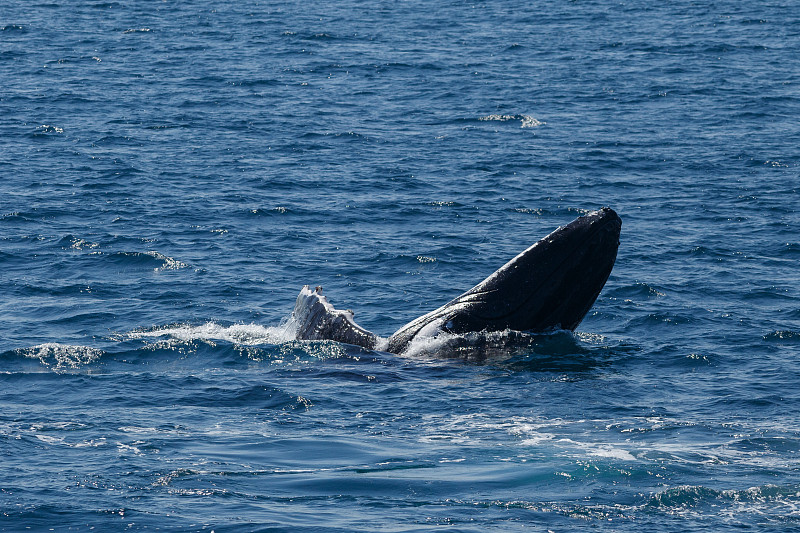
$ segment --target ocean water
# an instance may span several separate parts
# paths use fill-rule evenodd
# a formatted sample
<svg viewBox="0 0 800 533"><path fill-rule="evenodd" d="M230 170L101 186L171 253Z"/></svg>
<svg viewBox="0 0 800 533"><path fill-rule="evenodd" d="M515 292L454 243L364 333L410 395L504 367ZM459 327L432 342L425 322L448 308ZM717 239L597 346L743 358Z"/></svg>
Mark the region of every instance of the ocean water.
<svg viewBox="0 0 800 533"><path fill-rule="evenodd" d="M725 530L800 531L800 121L800 3L788 1L623 1L264 2L10 1L0 9L0 530L111 531L714 531ZM600 206L612 206L624 220L617 263L604 290L577 331L539 334L528 348L478 362L438 357L436 346L397 355L331 342L297 341L288 319L301 286L322 285L334 306L354 309L358 323L383 336L461 293L553 229Z"/></svg>

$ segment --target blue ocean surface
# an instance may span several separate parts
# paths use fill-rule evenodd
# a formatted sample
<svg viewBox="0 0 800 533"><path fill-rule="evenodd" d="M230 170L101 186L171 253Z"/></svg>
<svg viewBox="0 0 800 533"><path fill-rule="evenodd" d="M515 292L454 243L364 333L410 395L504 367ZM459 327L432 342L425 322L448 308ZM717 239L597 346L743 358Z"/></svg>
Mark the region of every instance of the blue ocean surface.
<svg viewBox="0 0 800 533"><path fill-rule="evenodd" d="M795 1L467 1L339 2L6 0L0 11L0 531L576 531L800 531L800 5ZM616 209L623 221L617 266L578 331L536 334L528 347L476 361L442 356L434 346L397 355L334 342L296 340L289 318L300 287L321 285L335 307L353 309L358 323L384 337L468 289L556 227L603 205Z"/></svg>

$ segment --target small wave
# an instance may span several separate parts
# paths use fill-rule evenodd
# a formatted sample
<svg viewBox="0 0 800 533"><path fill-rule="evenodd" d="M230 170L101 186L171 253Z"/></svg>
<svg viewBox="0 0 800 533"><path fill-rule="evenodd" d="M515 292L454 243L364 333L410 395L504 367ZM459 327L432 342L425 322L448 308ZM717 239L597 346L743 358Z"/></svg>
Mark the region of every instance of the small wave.
<svg viewBox="0 0 800 533"><path fill-rule="evenodd" d="M452 251L447 249L435 250L435 254L429 252L425 255L409 255L400 253L396 255L385 253L377 253L369 259L376 262L381 261L386 261L398 265L398 268L410 268L414 266L418 267L422 264L439 263L446 263L450 262L442 257L447 257Z"/></svg>
<svg viewBox="0 0 800 533"><path fill-rule="evenodd" d="M237 388L220 387L214 386L205 388L200 395L193 391L183 397L175 399L177 404L192 406L217 407L221 406L234 407L248 406L264 409L307 410L314 406L312 402L305 397L292 395L278 388L268 387L261 385L249 386L251 387Z"/></svg>
<svg viewBox="0 0 800 533"><path fill-rule="evenodd" d="M29 216L31 215L25 214L17 211L5 213L0 216L0 220L5 221L19 221L32 222L35 220Z"/></svg>
<svg viewBox="0 0 800 533"><path fill-rule="evenodd" d="M64 133L64 129L60 127L53 125L45 124L36 127L32 133L32 137L45 137Z"/></svg>
<svg viewBox="0 0 800 533"><path fill-rule="evenodd" d="M162 262L162 266L155 270L174 270L184 268L188 268L189 265L171 257L167 256L155 251L151 251L149 252L145 252L146 255L150 255L158 260Z"/></svg>
<svg viewBox="0 0 800 533"><path fill-rule="evenodd" d="M787 242L780 250L780 255L786 255L793 259L796 256L800 255L800 243L791 243Z"/></svg>
<svg viewBox="0 0 800 533"><path fill-rule="evenodd" d="M780 342L800 343L800 332L789 330L778 330L763 336L763 339L767 341Z"/></svg>
<svg viewBox="0 0 800 533"><path fill-rule="evenodd" d="M333 40L337 38L327 33L319 32L320 33L310 34L302 37L303 40Z"/></svg>
<svg viewBox="0 0 800 533"><path fill-rule="evenodd" d="M292 213L291 209L284 206L279 206L269 209L255 208L250 210L250 213L254 215L270 215L281 214Z"/></svg>
<svg viewBox="0 0 800 533"><path fill-rule="evenodd" d="M358 467L353 467L342 469L361 474L366 474L381 473L402 470L436 468L436 463L430 461L414 459L391 459L373 465Z"/></svg>
<svg viewBox="0 0 800 533"><path fill-rule="evenodd" d="M798 487L790 486L764 485L741 490L734 489L724 490L717 490L699 485L684 485L667 489L652 496L647 502L645 507L673 509L683 509L696 508L705 505L724 503L733 503L741 505L745 503L756 504L766 504L770 506L777 504L788 504L793 507L797 505Z"/></svg>
<svg viewBox="0 0 800 533"><path fill-rule="evenodd" d="M703 354L695 353L693 352L683 357L679 364L688 367L695 367L710 366L716 358L714 355Z"/></svg>
<svg viewBox="0 0 800 533"><path fill-rule="evenodd" d="M100 245L97 243L88 241L82 238L77 237L73 235L67 235L58 241L64 249L75 249L73 250L92 249L96 248Z"/></svg>
<svg viewBox="0 0 800 533"><path fill-rule="evenodd" d="M478 500L466 501L453 498L446 500L445 505L479 507L495 507L561 514L564 516L586 520L600 520L604 529L616 531L611 525L626 520L640 520L644 523L647 519L636 512L642 510L648 514L653 513L661 525L668 516L679 518L695 518L702 522L715 514L737 519L727 529L747 529L746 522L739 522L747 514L755 515L769 523L774 520L779 525L788 519L792 524L796 523L798 487L794 486L784 486L768 485L740 490L716 490L701 486L684 485L666 490L655 495L643 506L620 503L609 505L602 503L589 504L516 500ZM674 530L691 530L696 522L683 522Z"/></svg>
<svg viewBox="0 0 800 533"><path fill-rule="evenodd" d="M685 314L666 312L661 313L651 313L645 316L640 316L633 318L629 321L629 325L634 326L652 326L665 324L675 326L673 325L689 324L695 321L695 317Z"/></svg>
<svg viewBox="0 0 800 533"><path fill-rule="evenodd" d="M455 201L430 201L425 203L427 205L437 207L463 207L463 204Z"/></svg>
<svg viewBox="0 0 800 533"><path fill-rule="evenodd" d="M61 344L57 343L46 343L27 348L17 350L17 353L25 357L35 359L39 359L42 365L56 372L79 368L94 362L101 358L104 353L102 350L86 346Z"/></svg>
<svg viewBox="0 0 800 533"><path fill-rule="evenodd" d="M150 251L146 252L118 252L108 255L113 261L125 266L132 267L142 266L147 267L152 267L154 271L176 270L190 267L190 265L156 251Z"/></svg>
<svg viewBox="0 0 800 533"><path fill-rule="evenodd" d="M582 216L589 213L593 210L591 209L568 206L566 207L549 208L543 207L538 207L534 208L530 207L509 207L505 209L508 212L530 215L534 215L537 217L569 217Z"/></svg>
<svg viewBox="0 0 800 533"><path fill-rule="evenodd" d="M544 125L547 123L537 119L529 115L519 114L511 115L491 114L493 115L482 116L477 120L484 121L499 121L503 122L517 120L521 122L521 128L532 128Z"/></svg>
<svg viewBox="0 0 800 533"><path fill-rule="evenodd" d="M614 289L608 292L608 295L615 298L623 299L627 301L632 298L645 299L664 297L666 294L648 283L640 282L622 286Z"/></svg>
<svg viewBox="0 0 800 533"><path fill-rule="evenodd" d="M526 214L532 214L537 216L541 216L544 214L544 210L540 208L514 208L513 211L517 213Z"/></svg>
<svg viewBox="0 0 800 533"><path fill-rule="evenodd" d="M289 216L300 217L306 217L319 215L316 211L296 206L290 206L281 205L268 208L252 208L248 209L249 214L259 217Z"/></svg>
<svg viewBox="0 0 800 533"><path fill-rule="evenodd" d="M351 142L371 142L379 139L365 134L354 131L345 131L343 132L326 132L322 133L318 132L310 132L306 133L301 136L302 139L308 139L331 140ZM324 148L326 145L319 145L320 148Z"/></svg>

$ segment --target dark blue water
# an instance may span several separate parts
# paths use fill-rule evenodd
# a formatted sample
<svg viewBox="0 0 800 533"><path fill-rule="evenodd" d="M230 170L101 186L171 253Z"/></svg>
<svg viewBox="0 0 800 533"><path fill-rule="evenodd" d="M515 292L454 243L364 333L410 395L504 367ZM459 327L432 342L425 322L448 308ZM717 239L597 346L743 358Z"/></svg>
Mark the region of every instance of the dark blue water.
<svg viewBox="0 0 800 533"><path fill-rule="evenodd" d="M619 531L800 530L800 121L800 5L795 2L395 2L157 2L12 2L0 6L0 519L1 530L334 531ZM358 323L383 335L458 295L554 228L605 204L621 213L623 228L617 264L603 292L577 332L540 335L528 349L474 363L411 353L399 356L336 343L296 341L286 323L301 285L322 285L334 306L354 309Z"/></svg>

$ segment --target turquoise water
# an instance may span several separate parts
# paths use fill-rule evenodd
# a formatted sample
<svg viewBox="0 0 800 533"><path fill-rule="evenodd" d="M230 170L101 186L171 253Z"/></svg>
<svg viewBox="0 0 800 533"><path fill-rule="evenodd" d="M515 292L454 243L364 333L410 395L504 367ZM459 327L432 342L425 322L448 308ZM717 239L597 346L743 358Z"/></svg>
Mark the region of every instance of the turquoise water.
<svg viewBox="0 0 800 533"><path fill-rule="evenodd" d="M1 530L334 531L617 531L800 530L800 273L798 170L800 138L800 7L793 2L677 2L656 5L636 0L621 5L596 2L292 3L221 2L200 6L172 2L6 3L0 9L0 329L0 526ZM437 357L435 349L396 355L330 342L297 342L287 322L300 287L322 285L334 306L354 309L358 323L383 336L463 292L554 228L607 204L624 220L617 263L603 292L577 331L537 335L530 347L477 363Z"/></svg>

